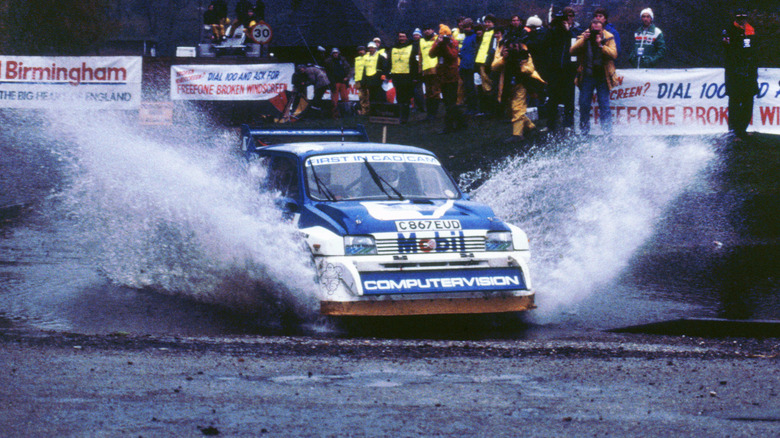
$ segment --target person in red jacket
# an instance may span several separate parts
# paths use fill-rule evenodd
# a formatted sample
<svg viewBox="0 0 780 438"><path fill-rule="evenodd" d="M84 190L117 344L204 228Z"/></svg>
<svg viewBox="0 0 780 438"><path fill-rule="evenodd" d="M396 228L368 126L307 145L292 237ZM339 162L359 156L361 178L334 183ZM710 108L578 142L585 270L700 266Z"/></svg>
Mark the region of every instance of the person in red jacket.
<svg viewBox="0 0 780 438"><path fill-rule="evenodd" d="M340 50L334 47L331 52L331 56L324 61L324 67L330 82L331 101L333 106L332 111L332 116L334 119L339 118L342 112L346 113L349 102L348 87L352 73L352 69L347 60L341 56ZM339 99L341 99L341 105L339 105Z"/></svg>
<svg viewBox="0 0 780 438"><path fill-rule="evenodd" d="M443 134L460 130L467 127L465 119L457 105L458 83L459 79L458 56L458 42L452 36L451 28L441 23L439 30L439 35L430 50L430 54L439 58L439 63L436 68L445 107L444 128L440 133Z"/></svg>

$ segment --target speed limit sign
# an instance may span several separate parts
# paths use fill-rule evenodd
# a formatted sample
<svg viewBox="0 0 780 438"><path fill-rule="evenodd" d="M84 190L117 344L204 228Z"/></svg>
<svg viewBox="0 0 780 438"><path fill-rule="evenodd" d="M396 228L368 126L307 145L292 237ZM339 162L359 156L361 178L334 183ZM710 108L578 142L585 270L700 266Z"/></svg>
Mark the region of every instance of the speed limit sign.
<svg viewBox="0 0 780 438"><path fill-rule="evenodd" d="M272 36L272 30L270 26L263 21L261 21L251 28L250 36L253 41L259 44L267 44L271 42Z"/></svg>

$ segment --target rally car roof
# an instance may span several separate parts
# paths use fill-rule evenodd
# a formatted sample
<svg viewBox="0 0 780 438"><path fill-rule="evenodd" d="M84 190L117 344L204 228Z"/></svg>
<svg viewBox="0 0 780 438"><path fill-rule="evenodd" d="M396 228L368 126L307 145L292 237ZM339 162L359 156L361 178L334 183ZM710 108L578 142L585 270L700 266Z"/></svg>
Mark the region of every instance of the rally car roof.
<svg viewBox="0 0 780 438"><path fill-rule="evenodd" d="M385 152L396 153L414 153L435 156L432 152L418 147L405 145L362 142L302 142L300 143L290 143L274 145L263 148L264 151L276 151L294 154L305 160L308 156L337 153Z"/></svg>
<svg viewBox="0 0 780 438"><path fill-rule="evenodd" d="M369 138L363 125L358 125L354 127L314 128L281 127L269 125L257 127L253 127L243 124L241 127L241 134L242 138L251 140L252 146L257 147L264 147L269 145L293 142L314 141L361 141L368 142Z"/></svg>
<svg viewBox="0 0 780 438"><path fill-rule="evenodd" d="M341 127L337 128L295 128L267 126L253 128L246 125L241 125L242 149L248 158L258 151L274 151L294 154L304 159L310 156L335 153L373 152L408 153L415 153L436 156L431 152L418 147L394 144L375 143L369 142L368 136L364 127L360 125L350 128Z"/></svg>

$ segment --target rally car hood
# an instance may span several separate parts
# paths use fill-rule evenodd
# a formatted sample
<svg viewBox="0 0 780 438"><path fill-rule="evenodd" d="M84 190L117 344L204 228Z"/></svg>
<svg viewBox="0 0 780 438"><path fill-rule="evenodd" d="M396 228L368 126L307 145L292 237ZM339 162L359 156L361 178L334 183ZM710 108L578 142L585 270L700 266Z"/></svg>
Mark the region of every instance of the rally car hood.
<svg viewBox="0 0 780 438"><path fill-rule="evenodd" d="M460 229L508 230L507 226L497 218L491 208L483 204L464 200L390 200L388 201L349 201L313 204L310 208L312 213L321 219L339 228L334 231L346 234L366 234L382 232L398 232L396 221L458 221Z"/></svg>

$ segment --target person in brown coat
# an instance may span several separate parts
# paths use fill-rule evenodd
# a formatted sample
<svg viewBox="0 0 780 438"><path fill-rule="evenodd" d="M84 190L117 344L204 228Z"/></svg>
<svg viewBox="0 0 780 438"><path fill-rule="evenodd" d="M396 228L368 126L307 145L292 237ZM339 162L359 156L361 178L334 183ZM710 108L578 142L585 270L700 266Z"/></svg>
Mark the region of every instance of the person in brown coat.
<svg viewBox="0 0 780 438"><path fill-rule="evenodd" d="M464 115L457 106L457 99L459 75L458 60L458 44L457 40L453 39L451 30L448 26L441 24L439 30L439 35L430 50L430 55L438 57L439 61L436 70L442 93L445 107L444 128L440 133L447 133L457 131L467 127Z"/></svg>
<svg viewBox="0 0 780 438"><path fill-rule="evenodd" d="M610 91L616 84L616 77L614 61L617 56L617 49L613 35L603 29L603 23L598 19L593 19L588 30L582 33L570 49L570 53L578 56L579 64L575 83L580 89L580 134L588 135L590 128L590 118L591 102L595 90L599 107L598 113L602 131L606 133L611 133L612 125L612 118L609 97Z"/></svg>

